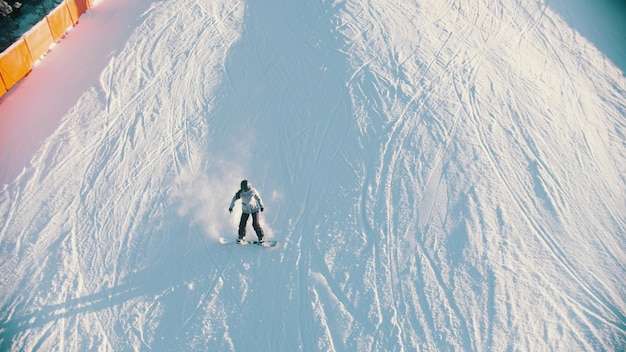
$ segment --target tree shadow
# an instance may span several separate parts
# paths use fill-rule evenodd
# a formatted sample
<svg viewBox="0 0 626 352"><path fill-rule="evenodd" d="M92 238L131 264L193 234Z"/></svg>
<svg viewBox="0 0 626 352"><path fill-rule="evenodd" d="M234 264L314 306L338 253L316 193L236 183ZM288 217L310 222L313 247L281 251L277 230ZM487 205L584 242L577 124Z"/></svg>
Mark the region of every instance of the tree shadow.
<svg viewBox="0 0 626 352"><path fill-rule="evenodd" d="M591 42L617 66L622 70L622 74L626 76L626 3L622 0L598 0L594 1L582 0L554 0L549 2L549 6L561 15L566 22L574 29Z"/></svg>
<svg viewBox="0 0 626 352"><path fill-rule="evenodd" d="M217 133L215 145L211 145L211 152L220 152L226 160L235 160L245 166L246 171L255 173L247 176L254 185L275 180L277 185L291 185L301 176L313 182L327 172L323 172L343 145L352 145L346 141L354 127L351 120L350 99L345 83L348 73L347 58L337 48L339 39L333 37L333 17L336 5L278 0L248 2L243 32L240 39L230 50L226 60L226 79L222 88L226 95L221 104L211 112L209 118L216 129L225 133ZM304 191L301 184L293 190L296 194ZM288 176L288 180L280 180L284 176Z"/></svg>
<svg viewBox="0 0 626 352"><path fill-rule="evenodd" d="M225 60L225 79L220 88L221 99L206 116L214 137L207 146L207 155L212 155L216 161L228 160L228 167L243 171L241 177L247 179L262 193L267 210L262 214L278 233L277 238L288 248L295 243L298 248L282 251L286 275L279 275L273 280L254 280L255 290L248 293L250 300L272 298L275 304L281 304L281 311L270 318L277 322L266 327L268 333L258 338L255 347L271 344L271 336L288 341L288 345L297 348L298 342L293 340L302 327L292 324L281 331L269 333L272 328L294 320L291 315L308 305L296 300L289 289L288 277L299 270L306 271L307 265L298 265L302 255L299 246L302 241L306 247L313 241L316 222L328 214L327 204L331 204L341 211L351 211L351 202L342 207L339 197L333 197L341 186L354 182L350 172L345 172L346 165L342 155L346 149L357 148L356 131L351 112L351 99L346 85L350 70L347 56L339 50L343 45L341 35L336 30L335 16L341 4L304 1L277 0L247 1L241 37L230 49ZM238 332L233 334L236 347L247 346L248 337ZM301 311L302 325L313 324L313 312ZM264 319L263 310L257 310L245 318L251 322ZM310 346L315 345L314 336L306 335L300 343ZM237 330L251 330L254 323L244 322ZM224 166L215 162L205 167L216 169ZM233 194L237 185L240 180L233 180ZM272 258L264 255L264 261ZM273 264L265 261L263 266Z"/></svg>
<svg viewBox="0 0 626 352"><path fill-rule="evenodd" d="M84 314L96 313L121 306L125 303L144 296L149 300L156 296L158 301L164 296L175 292L180 288L184 288L177 293L186 293L186 282L197 281L202 273L198 270L176 264L185 261L192 263L200 261L196 256L184 258L177 255L151 267L130 274L118 285L81 297L66 300L61 303L44 306L39 309L35 309L28 313L16 316L0 323L0 350L4 351L11 349L14 338L28 331L42 331L48 324L57 322L62 319L76 318ZM171 310L170 301L166 301L167 311ZM8 311L7 307L3 307L1 311ZM184 302L184 297L177 297Z"/></svg>

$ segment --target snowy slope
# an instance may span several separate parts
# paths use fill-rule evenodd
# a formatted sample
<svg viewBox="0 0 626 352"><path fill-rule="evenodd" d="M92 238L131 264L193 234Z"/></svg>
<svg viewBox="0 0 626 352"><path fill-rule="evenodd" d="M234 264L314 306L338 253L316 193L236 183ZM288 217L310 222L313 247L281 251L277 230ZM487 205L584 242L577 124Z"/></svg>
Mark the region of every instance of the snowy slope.
<svg viewBox="0 0 626 352"><path fill-rule="evenodd" d="M626 214L625 81L622 69L546 3L533 1L367 1L240 1L232 0L134 1L122 26L115 26L122 0L105 0L80 22L86 30L108 22L112 38L97 75L88 75L74 101L58 90L60 105L50 102L57 124L32 157L30 164L4 188L0 202L0 350L249 350L272 351L323 350L622 350L626 345ZM241 178L248 178L263 196L267 207L262 216L266 231L282 245L274 250L220 246L216 238L235 235L238 215L226 211ZM54 61L75 53L81 27L77 27L22 84L0 102L1 116L22 116L28 80L54 74Z"/></svg>

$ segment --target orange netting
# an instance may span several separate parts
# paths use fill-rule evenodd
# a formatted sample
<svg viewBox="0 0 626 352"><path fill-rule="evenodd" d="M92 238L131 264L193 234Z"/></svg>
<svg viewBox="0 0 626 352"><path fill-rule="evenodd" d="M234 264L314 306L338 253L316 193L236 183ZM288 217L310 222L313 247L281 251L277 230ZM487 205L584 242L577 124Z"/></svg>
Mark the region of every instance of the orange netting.
<svg viewBox="0 0 626 352"><path fill-rule="evenodd" d="M33 63L47 53L52 44L62 38L69 29L78 22L78 18L92 6L91 0L65 0L41 21L30 30L26 34L10 47L0 54L0 98L21 79L29 73L33 67Z"/></svg>

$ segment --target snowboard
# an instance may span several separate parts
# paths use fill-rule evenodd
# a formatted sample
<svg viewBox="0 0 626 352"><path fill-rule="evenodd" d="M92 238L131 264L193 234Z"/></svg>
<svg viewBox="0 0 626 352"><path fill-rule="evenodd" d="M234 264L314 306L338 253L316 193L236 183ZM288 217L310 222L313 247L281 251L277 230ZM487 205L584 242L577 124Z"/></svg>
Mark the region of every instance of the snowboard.
<svg viewBox="0 0 626 352"><path fill-rule="evenodd" d="M264 240L263 242L246 240L242 242L239 242L235 239L228 239L221 237L219 240L220 244L227 245L238 245L243 246L252 245L261 247L272 248L277 246L278 242L274 240Z"/></svg>

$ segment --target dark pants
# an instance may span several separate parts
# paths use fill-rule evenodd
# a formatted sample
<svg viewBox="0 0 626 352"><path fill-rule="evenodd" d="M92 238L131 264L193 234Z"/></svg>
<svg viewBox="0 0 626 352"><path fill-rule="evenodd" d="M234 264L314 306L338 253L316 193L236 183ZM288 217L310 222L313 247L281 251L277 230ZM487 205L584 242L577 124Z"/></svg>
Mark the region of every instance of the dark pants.
<svg viewBox="0 0 626 352"><path fill-rule="evenodd" d="M253 228L260 242L263 238L264 234L262 229L259 223L259 214L260 213L256 212L251 214L246 213L242 213L240 222L239 227L239 238L242 239L245 237L246 229L247 222L250 215L252 215L252 221Z"/></svg>

